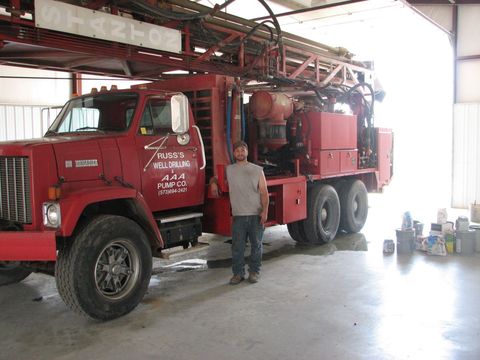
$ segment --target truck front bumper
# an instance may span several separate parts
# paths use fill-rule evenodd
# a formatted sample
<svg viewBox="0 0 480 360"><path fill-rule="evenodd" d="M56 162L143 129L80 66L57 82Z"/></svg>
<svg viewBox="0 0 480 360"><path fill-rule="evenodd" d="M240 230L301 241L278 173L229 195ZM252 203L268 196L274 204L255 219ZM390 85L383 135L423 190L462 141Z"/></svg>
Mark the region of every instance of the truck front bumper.
<svg viewBox="0 0 480 360"><path fill-rule="evenodd" d="M2 231L0 234L0 261L56 261L56 242L55 231L44 231L38 232L24 231Z"/></svg>

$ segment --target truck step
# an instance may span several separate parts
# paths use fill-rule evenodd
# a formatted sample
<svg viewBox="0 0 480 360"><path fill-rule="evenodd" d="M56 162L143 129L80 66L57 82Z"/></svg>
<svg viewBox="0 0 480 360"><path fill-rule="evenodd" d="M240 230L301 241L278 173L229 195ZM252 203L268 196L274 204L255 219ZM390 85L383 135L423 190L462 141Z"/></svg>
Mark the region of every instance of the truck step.
<svg viewBox="0 0 480 360"><path fill-rule="evenodd" d="M175 247L167 249L162 251L159 258L172 260L173 259L189 255L205 250L209 247L209 243L199 242L197 245L189 247L188 249L184 249L180 246Z"/></svg>
<svg viewBox="0 0 480 360"><path fill-rule="evenodd" d="M203 216L203 213L196 212L194 213L181 214L177 215L164 217L157 217L154 219L162 224L179 221L191 219L195 218L199 218Z"/></svg>

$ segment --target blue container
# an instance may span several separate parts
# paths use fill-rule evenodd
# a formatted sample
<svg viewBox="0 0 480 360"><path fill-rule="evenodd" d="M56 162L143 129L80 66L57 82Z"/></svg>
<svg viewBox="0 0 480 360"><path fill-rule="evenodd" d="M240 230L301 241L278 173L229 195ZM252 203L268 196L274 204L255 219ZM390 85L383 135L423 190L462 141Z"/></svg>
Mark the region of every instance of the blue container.
<svg viewBox="0 0 480 360"><path fill-rule="evenodd" d="M402 225L402 230L410 229L413 228L413 222L411 214L409 211L408 211L403 214Z"/></svg>

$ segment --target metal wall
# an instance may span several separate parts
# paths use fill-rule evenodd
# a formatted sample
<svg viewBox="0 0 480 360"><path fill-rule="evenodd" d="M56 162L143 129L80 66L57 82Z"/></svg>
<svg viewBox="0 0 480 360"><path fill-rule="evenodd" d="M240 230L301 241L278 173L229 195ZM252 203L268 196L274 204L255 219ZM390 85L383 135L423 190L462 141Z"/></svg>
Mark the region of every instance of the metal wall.
<svg viewBox="0 0 480 360"><path fill-rule="evenodd" d="M478 78L480 75L480 42L478 41L480 34L480 5L466 5L458 7L458 24L457 47L457 92L456 103L480 102L480 93L478 90Z"/></svg>
<svg viewBox="0 0 480 360"><path fill-rule="evenodd" d="M60 110L60 107L36 106L0 104L0 141L18 140L36 138L40 138L46 132Z"/></svg>
<svg viewBox="0 0 480 360"><path fill-rule="evenodd" d="M453 178L452 207L467 208L471 203L475 202L480 203L480 164L478 160L480 157L480 103L463 103L454 105L453 140Z"/></svg>
<svg viewBox="0 0 480 360"><path fill-rule="evenodd" d="M67 73L7 66L0 66L0 104L30 105L34 106L40 104L52 106L65 103L70 97L72 92L71 85L71 75Z"/></svg>
<svg viewBox="0 0 480 360"><path fill-rule="evenodd" d="M426 15L431 17L438 23L450 32L455 54L455 82L453 132L453 166L452 207L467 208L472 202L480 200L480 152L480 148L477 144L480 140L480 94L478 84L480 76L480 44L478 40L480 35L480 3L472 1L431 1L415 0L410 2Z"/></svg>

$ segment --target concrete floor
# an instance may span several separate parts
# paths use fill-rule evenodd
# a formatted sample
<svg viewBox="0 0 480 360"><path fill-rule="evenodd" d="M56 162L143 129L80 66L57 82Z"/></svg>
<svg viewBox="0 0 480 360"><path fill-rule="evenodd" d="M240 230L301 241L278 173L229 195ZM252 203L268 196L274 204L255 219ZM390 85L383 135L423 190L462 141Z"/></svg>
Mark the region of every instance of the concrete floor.
<svg viewBox="0 0 480 360"><path fill-rule="evenodd" d="M211 244L187 255L172 254L171 259L157 261L148 293L142 303L128 316L106 323L89 321L68 310L58 295L53 278L35 273L21 283L0 288L0 359L232 359L253 360L296 359L480 359L480 255L436 257L421 254L384 256L381 250L384 238L393 238L402 220L389 201L388 196L374 195L370 198L370 216L362 234L342 235L330 244L318 247L298 246L290 239L285 226L268 229L265 238L265 254L261 281L256 284L227 285L230 276L229 245L223 238L205 236L202 241Z"/></svg>

